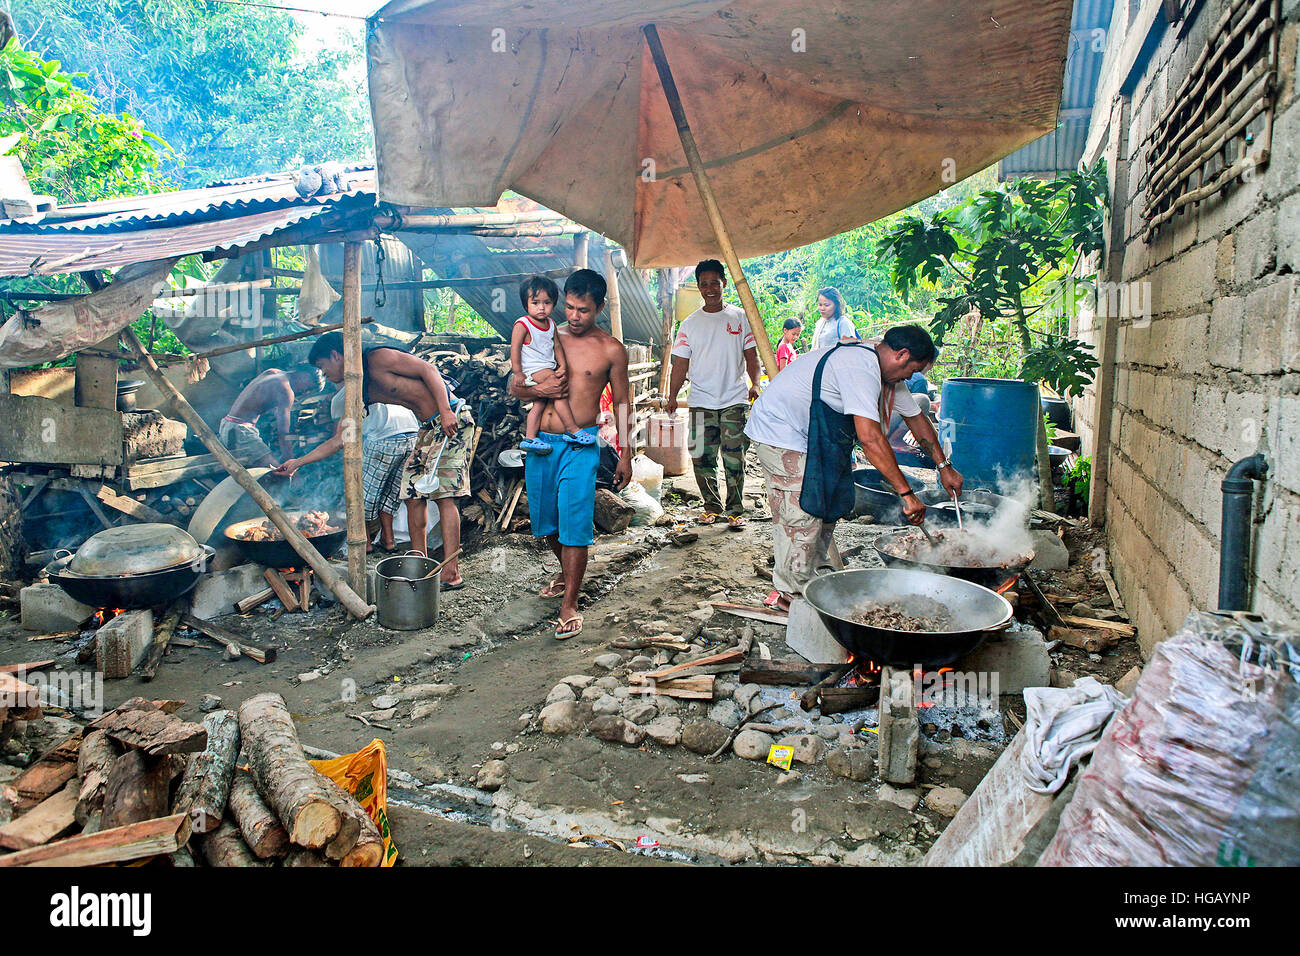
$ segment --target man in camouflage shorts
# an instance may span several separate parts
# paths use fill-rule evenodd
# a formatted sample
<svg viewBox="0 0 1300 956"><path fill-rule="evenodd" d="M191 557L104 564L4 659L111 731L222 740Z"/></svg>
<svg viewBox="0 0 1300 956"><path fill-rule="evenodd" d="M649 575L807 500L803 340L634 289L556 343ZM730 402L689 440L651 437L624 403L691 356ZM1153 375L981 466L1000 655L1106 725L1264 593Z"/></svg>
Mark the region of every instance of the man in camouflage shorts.
<svg viewBox="0 0 1300 956"><path fill-rule="evenodd" d="M743 515L744 460L748 442L744 434L749 405L736 405L721 409L694 408L690 410L688 439L695 478L703 499L705 512L736 518ZM717 484L716 473L718 457L722 460L726 489L726 500L724 506Z"/></svg>

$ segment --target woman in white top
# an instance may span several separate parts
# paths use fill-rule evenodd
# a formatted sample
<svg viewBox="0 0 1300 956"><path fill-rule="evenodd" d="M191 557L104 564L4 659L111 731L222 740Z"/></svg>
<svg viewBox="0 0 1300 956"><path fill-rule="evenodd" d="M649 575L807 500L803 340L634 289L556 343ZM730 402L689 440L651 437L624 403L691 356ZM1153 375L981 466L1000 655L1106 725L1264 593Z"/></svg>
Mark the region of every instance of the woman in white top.
<svg viewBox="0 0 1300 956"><path fill-rule="evenodd" d="M817 298L817 309L820 317L815 327L810 352L838 344L841 338L858 338L858 332L852 321L846 314L846 309L843 297L837 288L828 286L819 290Z"/></svg>

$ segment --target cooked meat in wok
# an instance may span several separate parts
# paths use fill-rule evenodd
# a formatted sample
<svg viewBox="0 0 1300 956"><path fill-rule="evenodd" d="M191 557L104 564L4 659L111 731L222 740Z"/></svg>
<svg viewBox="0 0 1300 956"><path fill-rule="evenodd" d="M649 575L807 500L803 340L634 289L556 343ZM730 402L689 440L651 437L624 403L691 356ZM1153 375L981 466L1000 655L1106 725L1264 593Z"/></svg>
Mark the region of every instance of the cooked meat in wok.
<svg viewBox="0 0 1300 956"><path fill-rule="evenodd" d="M947 529L932 532L935 543L931 544L919 530L913 530L905 537L879 544L880 549L891 555L910 561L942 567L985 568L1008 567L1028 562L1034 555L1007 548L974 533L970 530Z"/></svg>
<svg viewBox="0 0 1300 956"><path fill-rule="evenodd" d="M298 529L308 538L336 532L341 529L329 525L329 514L323 511L315 510L296 517L295 522ZM280 541L284 538L269 519L264 519L261 523L247 529L239 536L240 540L251 541Z"/></svg>
<svg viewBox="0 0 1300 956"><path fill-rule="evenodd" d="M874 627L898 631L931 632L948 630L951 620L951 616L944 607L936 602L925 602L934 606L927 608L913 607L913 610L923 610L923 614L911 614L898 607L874 602L869 602L851 612L849 619L855 622ZM914 599L913 604L924 599Z"/></svg>

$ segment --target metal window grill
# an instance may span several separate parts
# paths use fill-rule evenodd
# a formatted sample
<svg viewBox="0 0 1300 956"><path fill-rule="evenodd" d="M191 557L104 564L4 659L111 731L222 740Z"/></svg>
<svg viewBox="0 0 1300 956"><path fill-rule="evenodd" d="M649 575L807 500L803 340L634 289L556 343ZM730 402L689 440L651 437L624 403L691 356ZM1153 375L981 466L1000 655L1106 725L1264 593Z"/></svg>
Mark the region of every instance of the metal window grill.
<svg viewBox="0 0 1300 956"><path fill-rule="evenodd" d="M1270 159L1274 96L1277 88L1281 10L1281 0L1232 0L1211 32L1208 41L1177 91L1171 96L1164 114L1155 122L1145 144L1147 202L1143 211L1147 224L1144 237L1148 242L1154 233L1180 211L1225 190L1240 178L1247 179Z"/></svg>

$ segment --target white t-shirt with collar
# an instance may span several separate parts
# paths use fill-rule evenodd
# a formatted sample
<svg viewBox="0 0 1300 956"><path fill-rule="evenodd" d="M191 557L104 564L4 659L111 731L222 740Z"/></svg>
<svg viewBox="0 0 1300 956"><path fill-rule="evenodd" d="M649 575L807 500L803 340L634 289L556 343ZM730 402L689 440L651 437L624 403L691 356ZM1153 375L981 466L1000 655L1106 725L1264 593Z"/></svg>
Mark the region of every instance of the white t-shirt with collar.
<svg viewBox="0 0 1300 956"><path fill-rule="evenodd" d="M707 312L701 307L681 322L671 355L690 359L689 376L691 384L689 403L691 407L715 410L748 403L748 390L744 354L746 350L756 348L756 341L743 309L733 305L725 305L719 312Z"/></svg>
<svg viewBox="0 0 1300 956"><path fill-rule="evenodd" d="M362 442L372 442L408 433L413 434L419 431L419 423L414 413L407 407L382 403L373 403L365 409L362 424ZM343 417L345 404L345 389L339 388L331 400L331 416L337 421Z"/></svg>
<svg viewBox="0 0 1300 956"><path fill-rule="evenodd" d="M762 393L751 410L745 432L750 439L776 447L806 453L808 449L808 433L814 375L819 362L830 349L824 348L807 354L781 371ZM881 378L877 355L862 346L845 346L829 359L823 372L820 398L834 411L880 422L883 431L889 424L881 421ZM906 418L920 414L920 409L903 381L894 384L894 411Z"/></svg>

